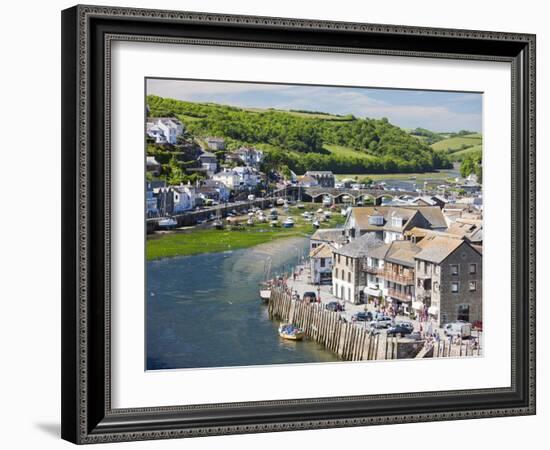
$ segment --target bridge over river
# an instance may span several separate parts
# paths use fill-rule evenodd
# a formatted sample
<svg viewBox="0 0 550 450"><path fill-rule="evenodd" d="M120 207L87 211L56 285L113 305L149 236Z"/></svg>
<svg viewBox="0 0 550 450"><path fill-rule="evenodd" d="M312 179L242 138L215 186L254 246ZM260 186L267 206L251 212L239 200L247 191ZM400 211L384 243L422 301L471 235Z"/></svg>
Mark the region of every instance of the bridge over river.
<svg viewBox="0 0 550 450"><path fill-rule="evenodd" d="M381 205L384 198L390 198L392 199L407 195L410 196L417 197L419 193L411 191L397 191L378 189L364 189L336 188L313 187L309 188L304 188L301 196L303 201L321 202L324 197L329 197L333 203L341 203L345 201L346 197L350 199L352 204L356 204L358 201L373 200L375 205Z"/></svg>

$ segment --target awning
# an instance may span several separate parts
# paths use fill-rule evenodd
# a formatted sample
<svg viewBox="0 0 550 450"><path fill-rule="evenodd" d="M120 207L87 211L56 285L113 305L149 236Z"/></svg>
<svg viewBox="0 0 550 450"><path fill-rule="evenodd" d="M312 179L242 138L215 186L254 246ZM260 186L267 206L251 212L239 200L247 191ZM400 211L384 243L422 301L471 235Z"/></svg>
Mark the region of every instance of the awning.
<svg viewBox="0 0 550 450"><path fill-rule="evenodd" d="M369 287L365 287L364 289L364 293L375 297L380 297L381 295L381 290L379 289Z"/></svg>
<svg viewBox="0 0 550 450"><path fill-rule="evenodd" d="M412 308L418 310L423 310L424 306L424 304L422 302L418 301L414 301L412 304Z"/></svg>
<svg viewBox="0 0 550 450"><path fill-rule="evenodd" d="M438 308L439 307L432 306L430 308L429 306L428 313L432 315L437 315L439 311Z"/></svg>

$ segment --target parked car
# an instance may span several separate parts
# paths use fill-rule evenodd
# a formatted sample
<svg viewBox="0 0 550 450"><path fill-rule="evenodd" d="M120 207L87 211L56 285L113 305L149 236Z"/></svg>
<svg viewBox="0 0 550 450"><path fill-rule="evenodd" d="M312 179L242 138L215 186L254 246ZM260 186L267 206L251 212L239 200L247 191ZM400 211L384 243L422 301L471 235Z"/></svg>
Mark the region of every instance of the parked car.
<svg viewBox="0 0 550 450"><path fill-rule="evenodd" d="M407 338L417 340L417 341L422 340L422 338L421 333L417 331L413 331L413 332L406 336Z"/></svg>
<svg viewBox="0 0 550 450"><path fill-rule="evenodd" d="M459 336L463 338L467 338L471 336L472 325L470 323L463 321L457 321L449 323L444 325L443 329L445 336Z"/></svg>
<svg viewBox="0 0 550 450"><path fill-rule="evenodd" d="M391 317L384 315L378 314L378 315L370 324L371 327L377 329L386 328L390 327L393 323L393 321Z"/></svg>
<svg viewBox="0 0 550 450"><path fill-rule="evenodd" d="M316 300L316 296L315 292L311 291L310 291L303 293L303 299L304 301L315 302Z"/></svg>
<svg viewBox="0 0 550 450"><path fill-rule="evenodd" d="M371 322L373 318L371 313L370 311L368 312L358 312L354 314L353 314L351 318L352 322Z"/></svg>
<svg viewBox="0 0 550 450"><path fill-rule="evenodd" d="M335 301L331 301L333 302L329 302L326 306L326 309L332 311L338 312L340 311L344 311L344 305L343 305L340 303Z"/></svg>
<svg viewBox="0 0 550 450"><path fill-rule="evenodd" d="M392 326L387 329L387 335L390 336L402 335L403 336L411 334L411 332L414 330L410 327L403 324L397 324L393 326Z"/></svg>

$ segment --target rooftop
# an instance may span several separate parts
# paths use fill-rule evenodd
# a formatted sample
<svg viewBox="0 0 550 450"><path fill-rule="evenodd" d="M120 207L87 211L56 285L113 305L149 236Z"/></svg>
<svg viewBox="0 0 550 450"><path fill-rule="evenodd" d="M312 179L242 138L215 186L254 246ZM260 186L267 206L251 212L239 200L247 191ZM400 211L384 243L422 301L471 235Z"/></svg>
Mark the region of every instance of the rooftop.
<svg viewBox="0 0 550 450"><path fill-rule="evenodd" d="M317 240L329 242L334 242L343 243L347 241L347 240L344 234L344 229L340 228L332 228L330 229L320 229L316 230L310 238L312 240Z"/></svg>
<svg viewBox="0 0 550 450"><path fill-rule="evenodd" d="M343 246L336 250L335 252L344 256L349 256L355 258L369 256L370 252L377 247L384 243L372 234L366 234Z"/></svg>
<svg viewBox="0 0 550 450"><path fill-rule="evenodd" d="M309 255L312 258L331 258L333 253L334 249L330 244L323 244L313 249L312 249Z"/></svg>
<svg viewBox="0 0 550 450"><path fill-rule="evenodd" d="M462 245L467 245L463 239L458 236L453 237L434 234L426 237L416 245L421 248L421 251L416 254L414 258L436 263L440 263L444 260L458 248Z"/></svg>

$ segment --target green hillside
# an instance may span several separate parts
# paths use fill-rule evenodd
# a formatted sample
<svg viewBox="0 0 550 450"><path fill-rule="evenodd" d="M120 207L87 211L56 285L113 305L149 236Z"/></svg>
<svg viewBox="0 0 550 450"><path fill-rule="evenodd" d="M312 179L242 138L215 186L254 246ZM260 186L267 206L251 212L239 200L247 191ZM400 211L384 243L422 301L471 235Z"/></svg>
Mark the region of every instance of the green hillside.
<svg viewBox="0 0 550 450"><path fill-rule="evenodd" d="M463 150L463 149L482 144L482 139L481 135L477 134L470 135L460 136L455 136L450 138L439 141L431 145L431 148L435 150L452 152L454 151Z"/></svg>
<svg viewBox="0 0 550 450"><path fill-rule="evenodd" d="M228 151L243 145L253 145L266 151L264 170L288 168L299 174L309 170L331 170L337 173L372 173L421 172L450 167L450 162L444 152L436 150L399 127L393 125L386 119L360 119L351 115L339 116L316 111L288 111L253 108L245 109L220 104L188 102L155 96L147 96L151 116L176 117L184 123L189 137L193 139L209 136L225 137ZM223 155L219 153L218 158L223 159Z"/></svg>
<svg viewBox="0 0 550 450"><path fill-rule="evenodd" d="M482 154L482 146L480 143L479 145L475 145L472 147L454 152L451 153L450 156L453 160L454 161L459 161L463 160L466 156L471 155Z"/></svg>

